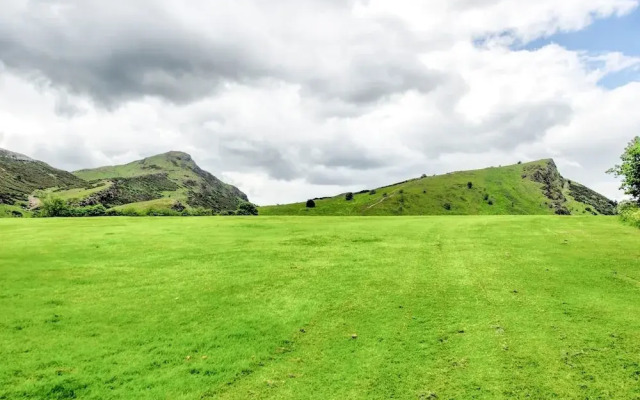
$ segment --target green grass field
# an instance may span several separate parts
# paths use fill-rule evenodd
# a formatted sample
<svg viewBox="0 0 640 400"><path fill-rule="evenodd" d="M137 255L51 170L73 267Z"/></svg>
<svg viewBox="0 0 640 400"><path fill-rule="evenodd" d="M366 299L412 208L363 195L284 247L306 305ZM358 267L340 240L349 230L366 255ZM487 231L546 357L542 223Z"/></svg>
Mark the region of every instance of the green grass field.
<svg viewBox="0 0 640 400"><path fill-rule="evenodd" d="M464 399L477 398L640 399L640 231L609 217L472 216L468 217L391 217L125 218L0 220L0 399L122 399L248 399L255 398L282 399Z"/></svg>

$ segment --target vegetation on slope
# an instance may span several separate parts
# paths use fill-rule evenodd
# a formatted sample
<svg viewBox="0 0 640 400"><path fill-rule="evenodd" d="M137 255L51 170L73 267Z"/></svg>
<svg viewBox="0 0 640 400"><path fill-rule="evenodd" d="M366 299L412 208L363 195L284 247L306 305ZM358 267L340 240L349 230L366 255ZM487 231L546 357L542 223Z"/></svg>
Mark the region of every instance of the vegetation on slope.
<svg viewBox="0 0 640 400"><path fill-rule="evenodd" d="M640 232L609 218L559 218L543 216L474 216L463 218L264 218L260 220L231 218L129 219L0 221L0 310L0 359L0 399L112 398L159 399L365 399L500 399L632 399L640 397L640 318L638 295Z"/></svg>
<svg viewBox="0 0 640 400"><path fill-rule="evenodd" d="M235 187L224 183L209 173L201 169L188 154L180 152L169 152L124 165L77 171L73 174L83 179L93 182L110 182L110 186L104 190L83 198L78 202L82 205L101 203L108 207L121 206L127 204L141 204L154 200L169 199L174 203L178 202L183 203L192 208L204 208L219 212L236 210L243 201L248 201L247 196Z"/></svg>
<svg viewBox="0 0 640 400"><path fill-rule="evenodd" d="M78 188L86 186L86 182L70 173L56 169L43 162L34 160L26 156L5 150L0 149L0 204L9 205L17 204L26 206L28 200L28 196L37 190L48 188L57 188L61 189Z"/></svg>
<svg viewBox="0 0 640 400"><path fill-rule="evenodd" d="M611 215L615 213L615 203L579 184L565 180L559 173L553 160L542 160L530 163L471 171L456 172L443 175L415 179L384 187L353 194L344 194L330 198L314 199L313 207L307 207L307 203L259 207L261 215L482 215L591 214L602 214Z"/></svg>

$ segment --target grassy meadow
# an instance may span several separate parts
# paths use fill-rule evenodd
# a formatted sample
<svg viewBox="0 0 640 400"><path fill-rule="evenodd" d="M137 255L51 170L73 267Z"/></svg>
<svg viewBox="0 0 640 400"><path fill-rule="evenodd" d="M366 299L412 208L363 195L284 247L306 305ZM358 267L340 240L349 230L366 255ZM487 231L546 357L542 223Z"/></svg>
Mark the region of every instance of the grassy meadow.
<svg viewBox="0 0 640 400"><path fill-rule="evenodd" d="M541 398L576 399L640 399L640 231L609 217L502 216L467 216L463 217L393 217L125 218L0 220L0 399L208 399L400 399Z"/></svg>

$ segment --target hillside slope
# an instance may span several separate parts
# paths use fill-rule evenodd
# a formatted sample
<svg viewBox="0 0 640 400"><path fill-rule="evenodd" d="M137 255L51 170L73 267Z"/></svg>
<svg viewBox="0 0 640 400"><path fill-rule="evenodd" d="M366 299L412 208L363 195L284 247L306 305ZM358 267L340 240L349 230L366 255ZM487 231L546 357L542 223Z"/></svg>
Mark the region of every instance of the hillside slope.
<svg viewBox="0 0 640 400"><path fill-rule="evenodd" d="M71 173L54 168L43 162L32 159L24 155L6 150L0 148L0 204L9 205L25 205L28 200L28 196L38 189L52 188L65 189L84 187L87 183Z"/></svg>
<svg viewBox="0 0 640 400"><path fill-rule="evenodd" d="M82 170L74 172L77 177L93 183L97 187L88 191L77 193L71 191L58 193L62 196L80 205L102 204L109 208L127 206L135 208L162 207L170 207L179 203L193 208L200 207L218 212L236 209L240 201L248 201L247 196L237 188L223 182L208 172L201 169L188 154L174 151L147 158L124 165Z"/></svg>
<svg viewBox="0 0 640 400"><path fill-rule="evenodd" d="M480 170L456 172L443 175L415 179L369 191L369 190L354 194L353 200L347 201L344 194L332 198L314 199L316 208L307 208L304 203L260 207L260 215L491 215L598 214L610 215L615 213L615 203L603 196L577 183L564 179L560 174L553 160L549 159L503 167L494 167Z"/></svg>

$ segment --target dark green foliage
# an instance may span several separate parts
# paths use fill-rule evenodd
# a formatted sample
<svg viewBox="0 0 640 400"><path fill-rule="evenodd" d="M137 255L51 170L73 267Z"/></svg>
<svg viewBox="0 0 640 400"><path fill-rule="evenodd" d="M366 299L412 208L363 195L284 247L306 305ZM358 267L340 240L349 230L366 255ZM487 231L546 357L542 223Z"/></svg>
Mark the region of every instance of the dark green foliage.
<svg viewBox="0 0 640 400"><path fill-rule="evenodd" d="M314 200L308 200L306 203L306 207L309 208L315 208L316 206L316 204Z"/></svg>
<svg viewBox="0 0 640 400"><path fill-rule="evenodd" d="M640 137L636 136L628 145L621 157L622 163L607 171L617 177L623 177L621 188L629 195L640 205Z"/></svg>
<svg viewBox="0 0 640 400"><path fill-rule="evenodd" d="M40 212L40 216L45 218L60 217L66 217L70 216L70 212L69 207L65 201L60 198L56 197L49 197L44 199Z"/></svg>
<svg viewBox="0 0 640 400"><path fill-rule="evenodd" d="M518 161L518 163L516 164L521 165L522 163L522 161Z"/></svg>
<svg viewBox="0 0 640 400"><path fill-rule="evenodd" d="M107 210L102 204L92 205L93 206L76 207L72 206L62 199L54 196L51 196L43 200L43 203L38 215L40 217L46 218L61 217L96 217L108 215Z"/></svg>
<svg viewBox="0 0 640 400"><path fill-rule="evenodd" d="M493 200L489 199L487 204L491 206L495 204L494 203Z"/></svg>
<svg viewBox="0 0 640 400"><path fill-rule="evenodd" d="M253 216L258 215L258 211L256 206L253 204L249 202L244 202L244 201L239 204L235 214L238 215L248 216L252 215Z"/></svg>
<svg viewBox="0 0 640 400"><path fill-rule="evenodd" d="M147 209L145 213L146 216L153 216L157 217L164 216L183 216L183 214L182 213L172 209L168 209L158 208L150 207L152 208Z"/></svg>
<svg viewBox="0 0 640 400"><path fill-rule="evenodd" d="M569 193L576 201L590 205L586 208L588 212L593 212L593 209L599 213L605 215L615 215L616 211L615 203L598 193L584 186L569 180Z"/></svg>
<svg viewBox="0 0 640 400"><path fill-rule="evenodd" d="M178 212L182 213L186 208L180 201L176 201L172 206L171 209Z"/></svg>
<svg viewBox="0 0 640 400"><path fill-rule="evenodd" d="M374 195L378 192L374 189L369 191L369 195Z"/></svg>
<svg viewBox="0 0 640 400"><path fill-rule="evenodd" d="M353 199L354 196L352 192L349 192L345 194L345 200L348 201L354 200Z"/></svg>
<svg viewBox="0 0 640 400"><path fill-rule="evenodd" d="M467 185L468 189L472 189L473 188L473 184L472 182L468 182Z"/></svg>
<svg viewBox="0 0 640 400"><path fill-rule="evenodd" d="M444 209L449 211L449 209L450 211L452 207L450 203L444 203L443 206Z"/></svg>
<svg viewBox="0 0 640 400"><path fill-rule="evenodd" d="M162 198L165 191L173 191L179 188L177 184L168 178L166 174L152 174L129 178L117 178L113 179L113 185L104 190L94 194L81 201L79 205L92 205L101 204L108 208L133 203L153 200Z"/></svg>
<svg viewBox="0 0 640 400"><path fill-rule="evenodd" d="M483 201L488 201L489 199L489 194L485 194L483 198L485 200Z"/></svg>

